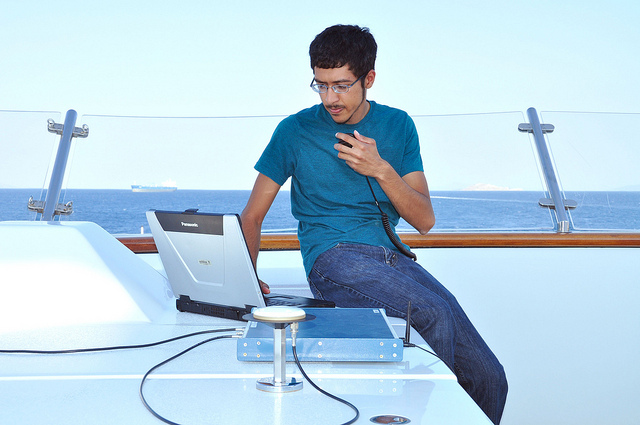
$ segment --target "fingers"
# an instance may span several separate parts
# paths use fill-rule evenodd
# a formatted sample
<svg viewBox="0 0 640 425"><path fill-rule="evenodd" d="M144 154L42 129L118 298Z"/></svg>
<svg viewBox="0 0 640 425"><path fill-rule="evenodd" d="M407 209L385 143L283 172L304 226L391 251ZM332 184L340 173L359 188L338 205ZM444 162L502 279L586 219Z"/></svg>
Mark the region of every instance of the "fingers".
<svg viewBox="0 0 640 425"><path fill-rule="evenodd" d="M356 154L355 150L350 150L355 147L361 151L367 149L366 145L375 145L375 140L367 138L361 135L359 132L355 131L354 133L336 133L335 137L338 139L338 143L334 145L334 148L340 152L352 155Z"/></svg>
<svg viewBox="0 0 640 425"><path fill-rule="evenodd" d="M364 143L372 143L370 142L374 140L372 139L370 139L361 135L357 130L354 130L354 137L355 139Z"/></svg>
<svg viewBox="0 0 640 425"><path fill-rule="evenodd" d="M336 150L340 150L338 144L341 144L342 145L348 148L352 148L353 146L353 135L348 133L341 133L339 132L335 134L336 140L337 138L338 142L339 143L334 146Z"/></svg>
<svg viewBox="0 0 640 425"><path fill-rule="evenodd" d="M375 140L361 135L361 134L355 130L353 134L345 133L336 133L336 137L339 141L333 146L339 153L338 157L353 163L358 163L376 161L379 157Z"/></svg>
<svg viewBox="0 0 640 425"><path fill-rule="evenodd" d="M334 145L334 149L338 150L338 158L344 160L348 166L358 173L367 176L375 178L381 169L385 162L380 156L374 139L363 136L358 132L354 130L353 137L346 133L335 133L340 142ZM353 145L347 148L346 143Z"/></svg>
<svg viewBox="0 0 640 425"><path fill-rule="evenodd" d="M259 280L259 281L261 288L261 289L264 294L268 294L270 293L270 289L268 284L267 284L261 280Z"/></svg>

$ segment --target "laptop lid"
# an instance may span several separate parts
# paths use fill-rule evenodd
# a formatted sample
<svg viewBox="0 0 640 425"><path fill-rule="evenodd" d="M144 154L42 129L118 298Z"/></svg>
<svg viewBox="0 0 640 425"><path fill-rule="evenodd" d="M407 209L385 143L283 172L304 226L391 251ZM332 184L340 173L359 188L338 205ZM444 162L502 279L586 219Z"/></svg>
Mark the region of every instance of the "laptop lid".
<svg viewBox="0 0 640 425"><path fill-rule="evenodd" d="M196 209L183 212L149 210L146 215L171 287L177 299L176 306L178 310L239 320L254 307L264 307L270 305L283 305L301 307L335 307L335 303L331 301L273 293L266 295L262 293L240 224L240 217L236 214L199 213Z"/></svg>
<svg viewBox="0 0 640 425"><path fill-rule="evenodd" d="M146 214L153 236L173 292L176 297L201 302L214 304L222 307L227 306L237 311L250 311L251 307L264 307L265 303L256 274L240 225L239 216L235 214L196 213L193 209L183 212L150 210ZM221 314L212 314L218 316L227 317Z"/></svg>

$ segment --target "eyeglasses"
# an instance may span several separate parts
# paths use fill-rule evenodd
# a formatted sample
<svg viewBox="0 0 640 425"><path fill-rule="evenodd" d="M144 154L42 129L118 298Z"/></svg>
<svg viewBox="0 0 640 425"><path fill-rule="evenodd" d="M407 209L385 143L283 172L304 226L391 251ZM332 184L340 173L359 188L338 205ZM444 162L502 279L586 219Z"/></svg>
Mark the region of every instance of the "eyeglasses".
<svg viewBox="0 0 640 425"><path fill-rule="evenodd" d="M315 92L323 94L327 92L330 87L335 93L339 94L343 94L349 92L350 88L354 86L361 79L369 73L367 72L361 76L355 81L351 84L347 85L348 84L341 84L330 86L323 84L314 84L315 76L310 85L310 86Z"/></svg>

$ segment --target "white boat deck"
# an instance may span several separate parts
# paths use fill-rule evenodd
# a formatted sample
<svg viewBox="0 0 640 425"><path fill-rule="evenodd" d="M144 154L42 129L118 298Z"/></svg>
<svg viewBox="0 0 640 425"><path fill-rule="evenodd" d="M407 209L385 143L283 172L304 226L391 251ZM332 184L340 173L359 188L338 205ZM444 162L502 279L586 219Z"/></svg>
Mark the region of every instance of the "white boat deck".
<svg viewBox="0 0 640 425"><path fill-rule="evenodd" d="M3 355L0 380L3 394L0 409L4 418L11 418L13 423L158 423L141 402L138 392L143 374L155 365L208 337L200 336L157 347L111 352L57 355ZM236 340L218 340L201 346L161 368L146 381L144 392L148 403L163 416L178 423L200 423L206 420L212 423L291 424L302 423L344 423L354 414L350 409L324 396L307 384L299 392L284 394L265 393L256 389L256 379L274 374L272 364L267 362L240 362L236 360ZM360 409L363 423L373 416L383 414L402 415L412 419L412 423L489 423L456 383L455 378L441 362L415 348L405 349L405 360L393 363L307 363L303 365L311 378L324 389L348 400ZM223 320L212 320L210 325L182 324L178 325L131 324L66 327L3 336L3 347L45 349L77 347L94 347L149 342L206 329L219 325L234 325ZM287 375L303 379L294 364L287 363Z"/></svg>
<svg viewBox="0 0 640 425"><path fill-rule="evenodd" d="M0 313L0 350L56 350L144 344L194 332L216 328L243 327L245 323L177 312L168 293L165 277L150 265L158 260L151 255L143 261L94 224L71 222L53 225L39 222L19 223L3 222L0 227L0 268L2 291L8 301ZM144 406L138 393L143 375L154 366L195 344L217 335L209 333L153 347L78 354L0 354L0 423L145 424L161 423ZM177 423L300 424L340 424L352 418L354 413L347 407L321 394L306 382L299 392L276 394L256 390L256 379L273 375L273 365L267 362L241 362L236 360L236 339L224 339L206 343L160 368L150 376L144 387L144 395L151 406L161 415ZM488 419L457 383L454 376L441 361L417 348L405 348L402 362L304 362L303 366L311 378L324 389L353 403L360 411L359 423L371 423L369 419L377 415L399 415L409 418L412 424L490 424ZM287 376L303 379L294 363L287 363ZM399 334L404 333L404 321L391 319Z"/></svg>

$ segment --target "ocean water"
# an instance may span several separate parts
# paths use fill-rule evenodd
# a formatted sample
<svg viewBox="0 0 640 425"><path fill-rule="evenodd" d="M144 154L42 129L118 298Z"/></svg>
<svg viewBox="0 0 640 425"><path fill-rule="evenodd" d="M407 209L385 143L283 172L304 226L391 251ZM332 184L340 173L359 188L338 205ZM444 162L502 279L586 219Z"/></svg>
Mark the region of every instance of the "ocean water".
<svg viewBox="0 0 640 425"><path fill-rule="evenodd" d="M94 221L112 234L137 234L150 232L146 221L145 212L150 209L181 210L196 208L203 212L226 213L240 213L248 200L251 191L197 190L179 190L167 193L135 193L129 190L104 190L68 189L61 195L61 202L73 201L74 213L60 220ZM544 197L543 192L515 191L433 191L431 195L436 217L436 225L432 231L553 231L555 227L551 211L538 205L538 199ZM578 203L578 207L570 212L573 229L578 230L609 230L640 231L640 192L570 192L565 195ZM40 189L0 189L0 220L36 220L36 214L27 210L28 199L31 195L36 200L44 200L45 196ZM297 223L290 213L289 192L279 193L263 224L263 232L296 232ZM401 221L398 231L412 231L412 227Z"/></svg>

